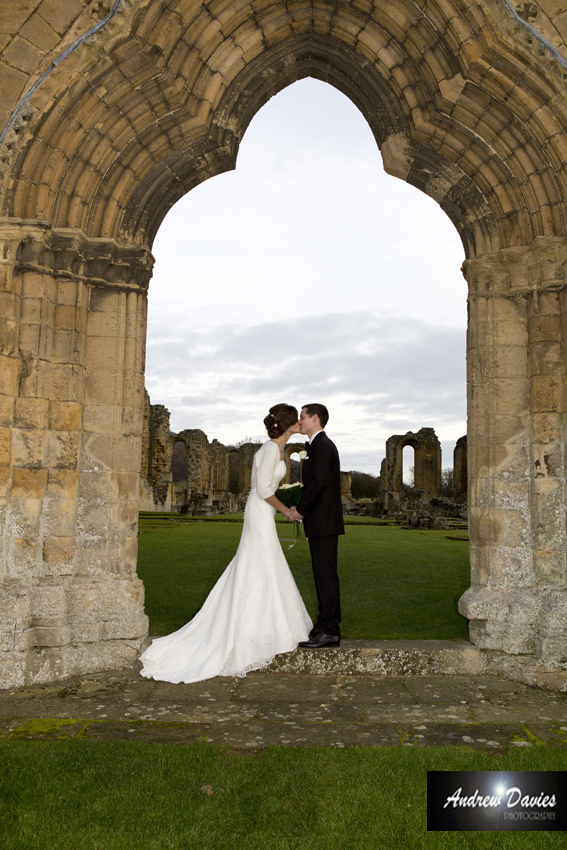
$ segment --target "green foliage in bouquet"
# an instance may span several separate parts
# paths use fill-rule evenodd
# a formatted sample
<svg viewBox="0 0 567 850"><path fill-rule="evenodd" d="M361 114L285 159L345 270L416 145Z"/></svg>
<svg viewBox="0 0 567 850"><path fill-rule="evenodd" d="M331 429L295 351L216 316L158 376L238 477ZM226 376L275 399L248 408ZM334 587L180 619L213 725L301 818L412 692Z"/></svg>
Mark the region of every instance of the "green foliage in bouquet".
<svg viewBox="0 0 567 850"><path fill-rule="evenodd" d="M286 507L296 507L300 500L302 492L303 486L300 482L293 484L283 484L277 489L275 495Z"/></svg>

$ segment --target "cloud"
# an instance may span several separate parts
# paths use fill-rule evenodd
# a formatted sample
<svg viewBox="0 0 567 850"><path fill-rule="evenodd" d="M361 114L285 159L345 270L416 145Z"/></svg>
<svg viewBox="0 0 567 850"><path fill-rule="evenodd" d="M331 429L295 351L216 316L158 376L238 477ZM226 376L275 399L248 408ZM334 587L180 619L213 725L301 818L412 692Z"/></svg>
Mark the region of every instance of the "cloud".
<svg viewBox="0 0 567 850"><path fill-rule="evenodd" d="M376 470L386 437L425 426L454 430L456 439L464 430L465 361L464 356L464 334L460 329L436 326L420 321L355 312L345 314L330 314L261 324L252 327L224 326L221 333L215 329L199 329L167 341L165 327L154 329L148 350L146 382L153 401L165 404L172 412L172 427L176 432L185 428L201 428L210 436L231 444L250 434L261 436L263 419L270 406L282 400L298 405L322 400L331 412L330 433L340 435L343 453Z"/></svg>
<svg viewBox="0 0 567 850"><path fill-rule="evenodd" d="M465 352L466 288L459 270L464 252L453 226L432 199L384 173L376 143L363 117L348 99L320 81L302 80L270 100L252 121L242 143L236 170L204 182L171 209L152 248L157 261L150 292L146 382L153 402L165 404L172 412L172 429L199 428L227 444L247 436L264 437L262 421L270 405L283 400L296 404L323 400L331 411L329 431L340 447L343 468L378 472L387 437L429 425L448 446L465 432Z"/></svg>

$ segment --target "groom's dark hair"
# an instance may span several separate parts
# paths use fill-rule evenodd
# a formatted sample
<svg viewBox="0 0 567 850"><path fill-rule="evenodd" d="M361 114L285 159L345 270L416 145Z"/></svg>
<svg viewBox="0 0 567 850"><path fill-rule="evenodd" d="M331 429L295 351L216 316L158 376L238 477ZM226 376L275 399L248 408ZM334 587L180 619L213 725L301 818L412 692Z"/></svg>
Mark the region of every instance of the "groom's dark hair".
<svg viewBox="0 0 567 850"><path fill-rule="evenodd" d="M316 414L319 418L322 428L324 428L328 422L329 418L329 414L327 408L321 404L317 403L313 404L302 405L302 410L306 411L308 416L312 417Z"/></svg>

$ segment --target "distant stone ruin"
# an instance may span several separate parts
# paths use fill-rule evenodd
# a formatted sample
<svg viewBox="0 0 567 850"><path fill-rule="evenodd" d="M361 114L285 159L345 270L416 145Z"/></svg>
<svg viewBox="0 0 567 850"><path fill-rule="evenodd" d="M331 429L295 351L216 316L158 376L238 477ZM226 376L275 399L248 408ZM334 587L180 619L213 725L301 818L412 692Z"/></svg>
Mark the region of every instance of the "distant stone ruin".
<svg viewBox="0 0 567 850"><path fill-rule="evenodd" d="M409 431L404 435L393 435L386 441L386 454L381 465L380 481L381 497L371 506L367 507L366 512L375 515L393 517L406 527L444 527L446 516L456 516L465 519L467 515L467 436L458 439L454 452L453 491L450 495L442 491L442 477L441 446L433 428L425 427L416 432ZM415 451L413 487L403 482L403 449L410 445Z"/></svg>
<svg viewBox="0 0 567 850"><path fill-rule="evenodd" d="M142 474L140 480L140 511L175 511L191 515L208 515L239 512L244 509L246 497L250 489L252 464L254 456L261 444L256 442L244 443L237 447L224 445L215 439L210 442L204 432L198 429L187 429L175 434L170 431L170 412L162 405L152 405L147 391L145 397L142 450ZM187 479L174 482L171 469L173 448L176 443L183 443L187 460ZM306 448L303 442L287 444L284 454L286 464L285 484L291 482L291 457ZM229 458L234 454L238 456L238 485L232 493L229 484ZM344 502L350 499L351 473L341 472L341 490Z"/></svg>
<svg viewBox="0 0 567 850"><path fill-rule="evenodd" d="M381 466L381 484L383 508L387 511L397 508L406 499L403 484L403 450L407 445L415 449L414 488L421 494L423 501L428 501L432 498L439 495L441 487L441 446L433 428L423 427L416 433L408 432L404 435L393 435L386 441L386 454Z"/></svg>

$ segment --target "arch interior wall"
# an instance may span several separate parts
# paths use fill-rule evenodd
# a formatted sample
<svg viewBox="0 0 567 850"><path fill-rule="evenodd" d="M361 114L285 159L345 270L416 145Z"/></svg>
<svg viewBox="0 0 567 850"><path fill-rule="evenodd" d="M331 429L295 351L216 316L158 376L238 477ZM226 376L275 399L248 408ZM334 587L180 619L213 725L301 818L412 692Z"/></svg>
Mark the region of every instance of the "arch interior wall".
<svg viewBox="0 0 567 850"><path fill-rule="evenodd" d="M0 560L0 680L5 686L41 681L116 666L135 657L147 634L142 585L136 576L137 518L144 407L143 382L147 293L152 268L151 241L174 202L202 181L235 166L239 143L252 117L273 94L307 75L330 83L350 97L367 119L388 171L434 198L454 223L465 246L464 274L469 285L468 374L468 491L471 544L471 584L459 606L471 623L470 636L491 670L556 687L565 687L567 647L565 424L567 125L565 24L561 10L546 0L531 5L525 22L506 0L411 2L299 0L295 4L178 0L118 0L114 3L63 0L50 18L47 0L31 0L11 7L2 17L0 136L0 474L3 533Z"/></svg>

